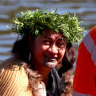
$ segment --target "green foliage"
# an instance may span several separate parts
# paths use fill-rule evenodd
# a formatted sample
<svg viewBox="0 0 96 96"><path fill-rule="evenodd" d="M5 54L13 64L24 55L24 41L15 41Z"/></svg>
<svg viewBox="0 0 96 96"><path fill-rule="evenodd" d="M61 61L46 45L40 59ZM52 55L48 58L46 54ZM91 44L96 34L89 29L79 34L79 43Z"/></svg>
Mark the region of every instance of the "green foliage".
<svg viewBox="0 0 96 96"><path fill-rule="evenodd" d="M70 12L66 12L65 14L57 14L56 11L52 11L50 12L46 10L37 10L35 11L31 11L21 12L21 15L13 19L12 23L13 21L13 23L11 27L11 29L15 32L19 33L22 37L26 34L37 35L42 34L40 33L45 31L43 30L50 29L52 33L52 31L60 32L61 31L65 37L66 37L67 41L71 41L72 43L76 42L77 43L81 40L83 36L84 28L80 26L80 23L82 23L78 21L78 17L74 14L74 16L72 16Z"/></svg>

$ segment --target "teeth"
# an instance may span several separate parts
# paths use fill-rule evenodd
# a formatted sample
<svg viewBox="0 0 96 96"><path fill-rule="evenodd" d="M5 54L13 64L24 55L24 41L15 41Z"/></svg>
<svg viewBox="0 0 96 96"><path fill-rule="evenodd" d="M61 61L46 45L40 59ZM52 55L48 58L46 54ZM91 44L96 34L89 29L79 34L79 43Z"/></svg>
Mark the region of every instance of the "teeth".
<svg viewBox="0 0 96 96"><path fill-rule="evenodd" d="M54 57L50 57L45 55L43 60L43 64L48 67L51 68L55 67L55 66L57 63L57 59Z"/></svg>
<svg viewBox="0 0 96 96"><path fill-rule="evenodd" d="M55 59L50 59L51 62L55 62L57 60Z"/></svg>
<svg viewBox="0 0 96 96"><path fill-rule="evenodd" d="M56 58L53 58L45 56L48 58L48 61L53 62L57 61L56 60Z"/></svg>

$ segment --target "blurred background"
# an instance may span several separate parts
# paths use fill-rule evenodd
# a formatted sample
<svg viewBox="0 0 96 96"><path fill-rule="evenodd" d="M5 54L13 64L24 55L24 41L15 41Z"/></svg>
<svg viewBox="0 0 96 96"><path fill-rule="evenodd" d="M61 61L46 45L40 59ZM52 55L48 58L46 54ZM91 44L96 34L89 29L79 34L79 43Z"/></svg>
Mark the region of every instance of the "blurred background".
<svg viewBox="0 0 96 96"><path fill-rule="evenodd" d="M87 31L83 34L86 34L95 24L96 26L96 0L0 0L0 62L1 62L10 57L10 51L15 40L16 40L17 34L11 32L11 30L6 26L11 24L11 19L16 16L19 12L29 10L41 9L54 10L57 8L57 13L63 13L69 11L73 14L74 13L76 13L79 18L80 21L85 21L82 24L82 26L87 26L86 29Z"/></svg>

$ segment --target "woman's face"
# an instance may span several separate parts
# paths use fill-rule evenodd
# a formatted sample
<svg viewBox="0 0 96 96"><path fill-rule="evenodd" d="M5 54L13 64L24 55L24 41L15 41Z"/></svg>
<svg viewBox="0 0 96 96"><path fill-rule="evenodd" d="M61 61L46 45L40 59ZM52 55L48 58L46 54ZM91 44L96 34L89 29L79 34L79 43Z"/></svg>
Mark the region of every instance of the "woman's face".
<svg viewBox="0 0 96 96"><path fill-rule="evenodd" d="M32 47L32 54L34 58L34 59L31 60L34 62L35 62L36 66L41 67L45 67L50 69L54 67L60 62L61 62L62 59L64 55L66 47L66 43L64 39L64 36L60 33L56 33L55 31L51 33L50 34L49 30L46 30L46 33L37 37L31 47Z"/></svg>

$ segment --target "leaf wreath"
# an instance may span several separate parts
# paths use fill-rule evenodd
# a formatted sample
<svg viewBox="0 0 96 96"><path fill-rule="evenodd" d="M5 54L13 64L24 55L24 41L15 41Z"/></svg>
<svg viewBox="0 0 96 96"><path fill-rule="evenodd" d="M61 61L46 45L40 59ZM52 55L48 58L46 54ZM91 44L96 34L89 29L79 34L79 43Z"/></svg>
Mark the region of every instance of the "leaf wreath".
<svg viewBox="0 0 96 96"><path fill-rule="evenodd" d="M84 28L81 26L80 25L81 22L78 21L78 18L75 13L72 17L72 14L69 12L63 13L65 14L59 14L55 12L57 11L52 11L50 12L46 10L42 10L30 11L29 10L25 12L21 12L21 15L16 17L12 20L13 23L11 27L10 28L15 32L19 33L22 37L26 34L28 33L29 34L34 35L38 36L36 35L42 34L40 33L45 31L43 30L50 29L51 33L53 31L60 32L64 33L63 34L66 38L66 40L71 42L72 43L77 42L75 43L79 43L81 40L83 36Z"/></svg>

